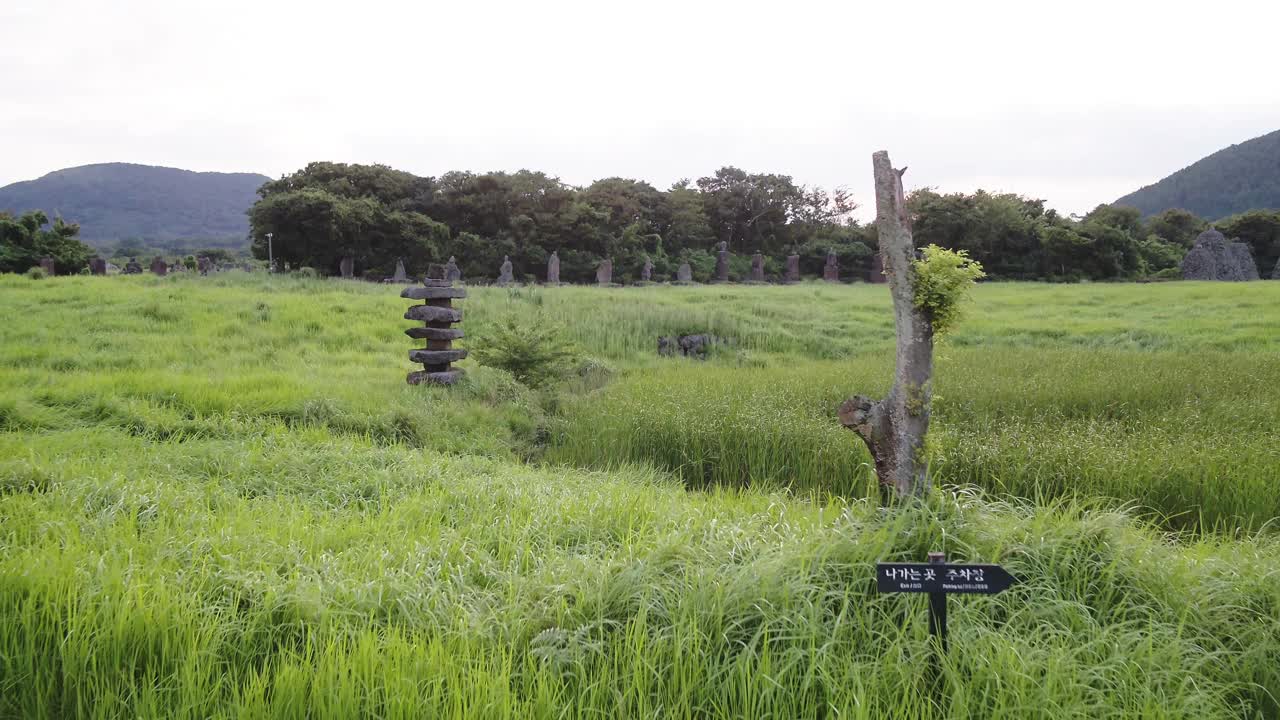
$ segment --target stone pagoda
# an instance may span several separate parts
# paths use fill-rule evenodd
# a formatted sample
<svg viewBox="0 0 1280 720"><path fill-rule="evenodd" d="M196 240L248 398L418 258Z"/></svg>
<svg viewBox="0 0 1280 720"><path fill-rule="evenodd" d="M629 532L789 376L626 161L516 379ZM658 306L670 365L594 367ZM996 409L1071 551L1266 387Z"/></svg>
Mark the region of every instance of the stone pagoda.
<svg viewBox="0 0 1280 720"><path fill-rule="evenodd" d="M424 370L411 372L407 376L407 383L415 385L425 383L429 384L450 385L458 381L465 372L461 369L452 368L451 363L467 357L466 349L452 349L452 341L464 337L464 331L450 327L462 319L462 311L452 307L452 300L466 297L466 289L453 286L453 282L447 278L444 266L431 264L422 286L408 287L402 290L401 297L416 300L422 300L424 304L411 306L404 315L405 319L423 321L424 327L411 328L405 331L409 337L426 341L426 348L410 350L409 357L411 362L424 364Z"/></svg>

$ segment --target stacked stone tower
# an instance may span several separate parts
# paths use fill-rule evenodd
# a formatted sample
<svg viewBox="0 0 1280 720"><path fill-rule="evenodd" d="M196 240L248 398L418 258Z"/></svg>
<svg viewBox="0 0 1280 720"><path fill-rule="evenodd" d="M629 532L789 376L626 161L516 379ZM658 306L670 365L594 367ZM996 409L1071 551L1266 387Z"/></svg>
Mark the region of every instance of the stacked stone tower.
<svg viewBox="0 0 1280 720"><path fill-rule="evenodd" d="M466 289L453 286L453 282L446 278L445 267L438 265L430 265L423 287L416 286L405 288L400 297L416 300L423 300L424 304L412 306L404 315L405 319L423 321L424 327L411 328L405 331L409 337L426 340L426 348L410 350L409 358L412 362L424 364L424 371L409 372L407 382L414 385L425 383L431 384L450 385L458 381L465 371L452 368L451 363L466 358L466 349L452 349L452 341L463 337L464 331L450 327L462 319L462 311L452 307L452 300L466 297Z"/></svg>

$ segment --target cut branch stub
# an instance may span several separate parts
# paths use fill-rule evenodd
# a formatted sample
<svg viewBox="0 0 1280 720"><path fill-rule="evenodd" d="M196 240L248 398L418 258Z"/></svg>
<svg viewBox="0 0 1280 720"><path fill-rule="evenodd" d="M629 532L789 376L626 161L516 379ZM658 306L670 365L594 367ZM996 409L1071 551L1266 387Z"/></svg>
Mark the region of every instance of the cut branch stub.
<svg viewBox="0 0 1280 720"><path fill-rule="evenodd" d="M871 452L880 484L892 487L899 496L924 494L928 485L923 454L924 440L929 426L933 367L933 330L927 316L915 307L914 246L902 182L903 170L894 169L885 150L873 154L879 248L893 303L896 333L895 381L887 397L877 401L861 396L850 397L838 410L841 423L859 435Z"/></svg>

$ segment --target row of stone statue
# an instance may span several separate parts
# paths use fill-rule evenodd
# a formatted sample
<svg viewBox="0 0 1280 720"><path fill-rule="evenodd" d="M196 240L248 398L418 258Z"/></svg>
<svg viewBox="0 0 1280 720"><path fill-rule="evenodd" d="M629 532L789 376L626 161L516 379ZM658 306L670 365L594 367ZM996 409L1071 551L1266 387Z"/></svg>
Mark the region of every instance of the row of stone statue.
<svg viewBox="0 0 1280 720"><path fill-rule="evenodd" d="M726 243L722 242L718 246L715 273L712 283L729 283L729 254ZM614 286L612 259L605 258L597 265L596 276L597 286ZM746 282L760 284L767 283L764 266L764 256L758 252L753 255L750 276ZM800 255L792 254L786 258L786 267L782 282L795 283L800 281ZM822 278L829 282L840 282L840 271L838 259L834 251L829 251ZM545 281L549 285L560 285L560 261L557 253L553 251L548 260ZM504 256L497 281L498 286L515 284L513 266L508 256ZM679 266L674 279L674 284L694 284L691 266L686 262ZM445 267L445 278L451 282L462 281L462 274L455 257L450 257ZM873 259L872 270L867 279L871 282L884 282L883 265L878 253ZM653 282L653 262L646 257L640 273L640 284ZM403 263L398 261L395 275L392 281L401 282L406 279ZM343 265L344 276L350 277L348 266Z"/></svg>
<svg viewBox="0 0 1280 720"><path fill-rule="evenodd" d="M105 275L116 272L123 274L143 274L144 267L132 256L122 269L108 262L98 255L87 262L91 275ZM216 264L209 257L198 257L196 271L203 275L224 270L243 270L250 273L254 268L252 264L247 262L240 265L233 263ZM171 272L186 272L186 267L181 263L167 263L163 258L156 256L149 265L150 272L159 276L164 276ZM40 259L40 267L49 275L54 275L56 268L55 260L49 256Z"/></svg>
<svg viewBox="0 0 1280 720"><path fill-rule="evenodd" d="M1261 279L1258 267L1247 244L1238 240L1228 242L1223 234L1214 228L1210 228L1199 235L1192 247L1184 257L1181 264L1182 277L1187 280L1248 281ZM1280 280L1280 260L1271 274L1272 279Z"/></svg>

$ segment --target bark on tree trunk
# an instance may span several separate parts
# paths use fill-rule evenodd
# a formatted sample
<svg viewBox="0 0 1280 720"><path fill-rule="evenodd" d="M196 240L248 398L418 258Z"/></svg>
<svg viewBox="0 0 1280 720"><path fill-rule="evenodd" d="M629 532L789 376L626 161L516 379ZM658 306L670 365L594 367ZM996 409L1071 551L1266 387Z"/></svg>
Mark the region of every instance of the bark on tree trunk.
<svg viewBox="0 0 1280 720"><path fill-rule="evenodd" d="M929 489L922 450L930 419L933 363L933 328L926 314L915 307L913 263L915 251L901 180L904 170L893 169L887 151L880 151L873 154L879 246L894 306L896 333L896 362L894 383L887 397L875 401L860 395L849 398L839 408L841 423L858 434L870 449L880 483L893 489L898 496L921 495Z"/></svg>

